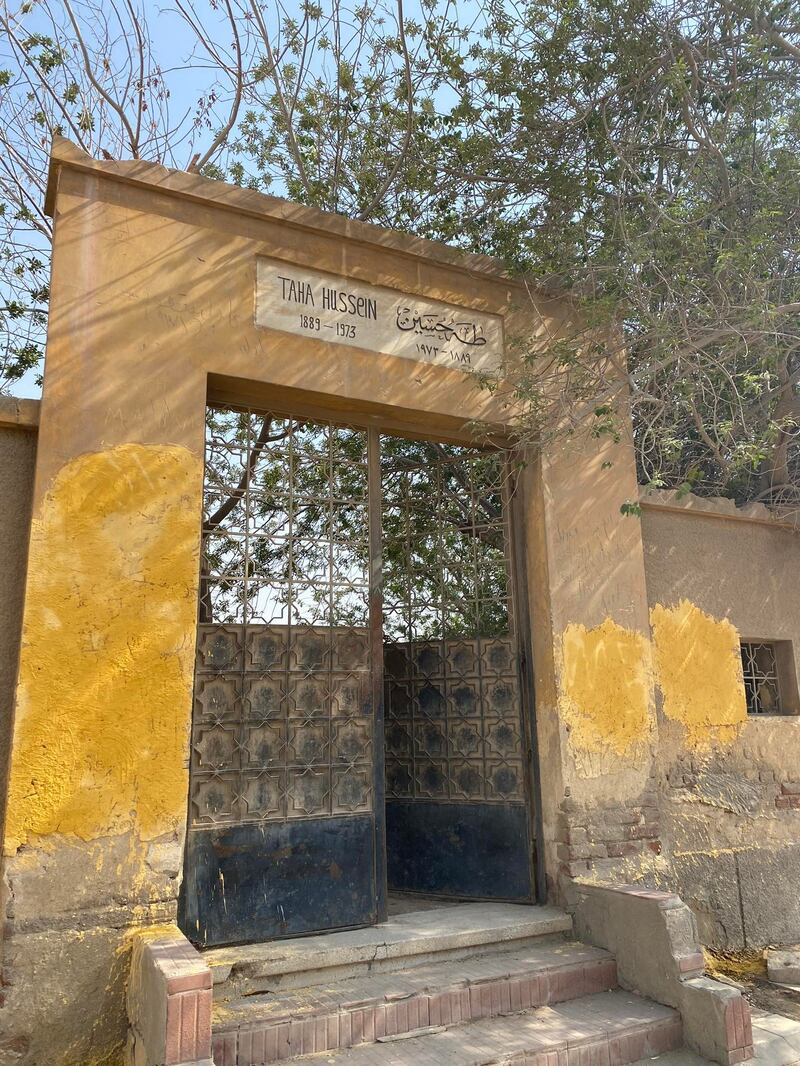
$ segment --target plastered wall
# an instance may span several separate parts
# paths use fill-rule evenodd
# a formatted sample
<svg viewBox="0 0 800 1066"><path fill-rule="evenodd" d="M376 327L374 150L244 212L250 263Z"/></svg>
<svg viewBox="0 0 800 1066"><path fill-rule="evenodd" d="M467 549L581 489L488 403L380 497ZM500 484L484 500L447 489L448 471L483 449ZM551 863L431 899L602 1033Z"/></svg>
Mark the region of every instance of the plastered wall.
<svg viewBox="0 0 800 1066"><path fill-rule="evenodd" d="M198 574L205 404L208 398L338 412L388 429L453 439L474 419L500 431L512 414L501 391L490 394L458 371L258 328L254 321L255 264L259 254L503 315L509 331L557 330L565 306L545 295L532 317L529 293L506 278L496 263L147 164L97 164L63 142L56 146L48 200L55 221L51 316L37 455L5 849L5 1008L0 1020L0 1049L22 1066L47 1060L57 1066L119 1063L126 1025L123 1004L130 932L174 920L183 864ZM551 898L558 899L560 877L669 880L673 850L687 871L717 858L718 818L732 842L719 851L741 863L749 833L719 804L667 795L667 784L704 765L705 796L711 794L718 761L740 751L759 788L759 808L781 847L793 839L792 780L776 776L786 763L783 733L770 727L750 739L737 667L735 620L701 597L670 549L672 533L642 549L653 523L620 513L637 495L632 443L575 437L532 459L525 469L523 527L533 647L545 865ZM700 909L700 877L679 874Z"/></svg>
<svg viewBox="0 0 800 1066"><path fill-rule="evenodd" d="M563 878L624 879L642 875L659 861L660 849L657 809L653 789L653 762L657 741L650 644L640 524L620 513L624 503L637 495L632 443L626 439L589 444L584 440L568 440L546 451L528 470L529 594L533 619L533 647L544 847L551 899L562 901Z"/></svg>
<svg viewBox="0 0 800 1066"><path fill-rule="evenodd" d="M673 509L645 500L642 520L647 591L651 614L659 712L658 785L664 848L670 856L662 877L697 913L703 941L711 946L755 950L768 943L797 942L800 930L800 715L747 717L738 656L739 638L793 641L795 672L800 658L800 534L765 521L718 513L698 500Z"/></svg>
<svg viewBox="0 0 800 1066"><path fill-rule="evenodd" d="M54 147L47 206L56 221L47 352L38 444L4 851L4 1005L0 1019L0 1054L14 1055L15 1066L51 1062L56 1066L120 1063L126 1028L123 993L131 933L174 920L183 869L200 537L205 405L212 398L340 413L391 429L460 440L473 419L500 430L511 414L505 399L456 370L256 327L254 319L255 264L260 255L500 314L509 329L557 329L563 305L544 295L533 316L529 290L508 280L497 263L148 164L94 162L63 141ZM601 547L605 561L638 550L637 619L646 623L640 541ZM579 598L564 623L590 624ZM615 593L606 602L622 619L625 606ZM569 511L559 517L560 536L569 536ZM551 496L560 470L554 467L545 475ZM543 591L555 604L562 593L556 584Z"/></svg>
<svg viewBox="0 0 800 1066"><path fill-rule="evenodd" d="M37 436L38 404L32 404L21 421L18 402L10 398L0 398L0 497L4 502L0 512L0 544L2 548L2 564L0 568L0 716L0 830L4 824L13 709L18 660Z"/></svg>

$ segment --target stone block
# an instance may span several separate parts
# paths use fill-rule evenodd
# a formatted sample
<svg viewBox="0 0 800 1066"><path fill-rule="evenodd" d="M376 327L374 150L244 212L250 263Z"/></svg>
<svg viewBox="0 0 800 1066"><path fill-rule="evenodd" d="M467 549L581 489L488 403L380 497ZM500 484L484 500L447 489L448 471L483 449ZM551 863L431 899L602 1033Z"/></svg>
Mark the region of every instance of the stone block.
<svg viewBox="0 0 800 1066"><path fill-rule="evenodd" d="M624 842L610 842L607 846L608 857L625 857L641 853L641 844L634 841L626 841Z"/></svg>
<svg viewBox="0 0 800 1066"><path fill-rule="evenodd" d="M607 857L607 852L605 847L601 845L596 845L588 844L573 845L559 844L557 847L557 854L559 858L566 862L572 862Z"/></svg>
<svg viewBox="0 0 800 1066"><path fill-rule="evenodd" d="M570 845L581 845L589 843L587 829L584 827L576 827L565 830L566 843Z"/></svg>
<svg viewBox="0 0 800 1066"><path fill-rule="evenodd" d="M619 825L608 825L597 827L594 834L596 838L601 839L607 843L618 843L627 839L627 826Z"/></svg>
<svg viewBox="0 0 800 1066"><path fill-rule="evenodd" d="M630 826L626 829L626 836L630 839L655 839L659 837L660 833L660 826L657 824L643 824Z"/></svg>
<svg viewBox="0 0 800 1066"><path fill-rule="evenodd" d="M572 888L571 904L575 911L575 930L583 939L612 952L616 958L620 984L680 1010L686 1043L691 1049L723 1066L729 1066L748 1057L751 1042L749 1008L739 990L702 976L702 956L695 919L689 908L674 894L630 886L575 884Z"/></svg>
<svg viewBox="0 0 800 1066"><path fill-rule="evenodd" d="M697 977L684 983L679 1007L683 1021L687 1045L693 1050L707 1058L727 1066L744 1060L752 1054L746 1035L750 1022L749 1009L739 990L705 977Z"/></svg>
<svg viewBox="0 0 800 1066"><path fill-rule="evenodd" d="M800 945L769 949L765 952L769 980L778 983L800 985Z"/></svg>
<svg viewBox="0 0 800 1066"><path fill-rule="evenodd" d="M207 1063L211 1054L212 974L197 950L175 929L157 938L140 937L134 944L127 994L128 1017L135 1036L135 1047L143 1046L146 1066L170 1066L174 1064Z"/></svg>

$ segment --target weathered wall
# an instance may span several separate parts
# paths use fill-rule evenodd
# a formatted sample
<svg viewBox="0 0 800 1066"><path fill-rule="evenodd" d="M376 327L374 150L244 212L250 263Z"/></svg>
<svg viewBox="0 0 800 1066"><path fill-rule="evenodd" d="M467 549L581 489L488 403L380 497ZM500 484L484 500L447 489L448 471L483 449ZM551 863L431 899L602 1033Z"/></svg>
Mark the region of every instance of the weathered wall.
<svg viewBox="0 0 800 1066"><path fill-rule="evenodd" d="M500 314L509 329L555 330L564 306L543 296L535 317L526 288L508 280L497 263L149 164L95 162L62 141L55 147L48 198L55 223L47 354L41 413L5 847L5 1006L0 1017L0 1063L72 1065L119 1062L126 1030L122 998L131 930L175 919L185 833L206 397L346 412L391 428L460 439L472 419L500 428L509 416L508 404L459 371L255 327L253 306L258 255Z"/></svg>
<svg viewBox="0 0 800 1066"><path fill-rule="evenodd" d="M665 506L645 497L642 519L648 599L650 604L656 674L659 685L659 742L657 762L663 841L670 858L661 881L678 892L697 914L704 944L740 949L800 939L800 715L746 716L738 649L739 638L794 641L795 670L800 660L800 535L761 518L747 519L727 505L722 508L696 500Z"/></svg>
<svg viewBox="0 0 800 1066"><path fill-rule="evenodd" d="M622 505L638 496L631 441L573 439L549 450L528 470L526 492L529 533L529 592L532 610L537 721L546 861L553 899L560 899L560 877L611 878L618 881L644 875L660 862L659 824L653 785L653 765L657 736L640 522L621 513Z"/></svg>
<svg viewBox="0 0 800 1066"><path fill-rule="evenodd" d="M255 327L255 264L259 254L500 314L510 332L557 331L566 307L542 296L534 316L528 295L492 262L148 164L98 164L61 143L48 193L56 224L47 361L40 427L6 838L6 1006L1 1020L8 1061L71 1066L119 1062L125 1029L122 995L130 930L174 920L180 882L187 801L205 406L207 397L336 412L396 430L460 439L470 420L501 429L511 414L501 391L491 394L459 371ZM632 443L574 438L546 451L526 467L524 532L532 622L546 869L553 895L561 876L669 881L671 849L687 865L713 853L696 842L710 816L695 798L667 799L668 825L659 810L659 787L690 764L722 751L725 762L757 724L745 722L733 627L709 606L684 604L673 573L662 594L645 588L646 569L664 567L643 553L643 523L620 508L638 497ZM752 756L755 739L741 749L772 798L770 824L792 833L793 780L759 777L785 765L781 733L757 733L773 754ZM657 714L656 680L664 696Z"/></svg>
<svg viewBox="0 0 800 1066"><path fill-rule="evenodd" d="M2 563L0 567L0 717L0 833L4 824L13 709L18 659L36 449L38 414L38 402L0 397L0 499L4 502L0 512L0 544L2 548Z"/></svg>

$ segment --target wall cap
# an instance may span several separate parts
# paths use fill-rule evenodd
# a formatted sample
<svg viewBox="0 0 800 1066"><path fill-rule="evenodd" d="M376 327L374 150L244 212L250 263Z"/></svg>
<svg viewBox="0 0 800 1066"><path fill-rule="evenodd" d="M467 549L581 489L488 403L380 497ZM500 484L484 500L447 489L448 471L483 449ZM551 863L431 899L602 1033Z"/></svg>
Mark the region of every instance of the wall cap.
<svg viewBox="0 0 800 1066"><path fill-rule="evenodd" d="M212 972L197 950L174 925L140 930L133 935L131 962L126 994L129 1025L126 1060L132 1066L164 1066L169 1063L184 1066L213 1066L211 1050L212 1016Z"/></svg>
<svg viewBox="0 0 800 1066"><path fill-rule="evenodd" d="M711 497L701 497L691 493L682 494L676 489L652 489L641 485L639 496L640 505L645 509L664 510L676 513L689 513L701 517L712 518L763 524L794 531L800 530L800 521L775 513L762 503L750 503L739 507L733 499L719 496Z"/></svg>
<svg viewBox="0 0 800 1066"><path fill-rule="evenodd" d="M207 206L280 222L297 229L327 232L358 243L374 246L428 263L432 262L489 281L498 282L529 297L534 294L544 299L568 300L568 294L536 278L511 276L505 264L498 258L479 253L470 253L441 242L414 236L219 181L206 178L197 173L172 169L156 163L139 160L96 160L66 138L56 135L52 141L44 209L49 216L54 217L60 170L65 167L103 179L146 188L152 192L206 204Z"/></svg>
<svg viewBox="0 0 800 1066"><path fill-rule="evenodd" d="M10 426L37 431L39 424L41 400L31 399L0 395L0 426Z"/></svg>

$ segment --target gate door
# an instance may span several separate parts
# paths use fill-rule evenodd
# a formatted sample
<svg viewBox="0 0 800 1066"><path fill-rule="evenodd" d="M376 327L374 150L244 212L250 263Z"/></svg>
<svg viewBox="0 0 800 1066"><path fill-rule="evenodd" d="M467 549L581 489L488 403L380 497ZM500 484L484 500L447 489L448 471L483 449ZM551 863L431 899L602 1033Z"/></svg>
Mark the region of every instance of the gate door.
<svg viewBox="0 0 800 1066"><path fill-rule="evenodd" d="M376 920L376 772L384 772L373 743L381 683L371 667L381 667L370 633L376 632L380 652L380 604L369 588L368 432L362 429L294 420L249 410L210 408L208 416L201 586L191 754L189 828L181 923L185 932L200 945L264 939L324 929L368 924Z"/></svg>
<svg viewBox="0 0 800 1066"><path fill-rule="evenodd" d="M510 465L499 452L383 437L382 441L384 646L386 689L386 830L389 889L465 897L531 900L533 895L529 759L519 677L518 635L513 603L509 543Z"/></svg>

